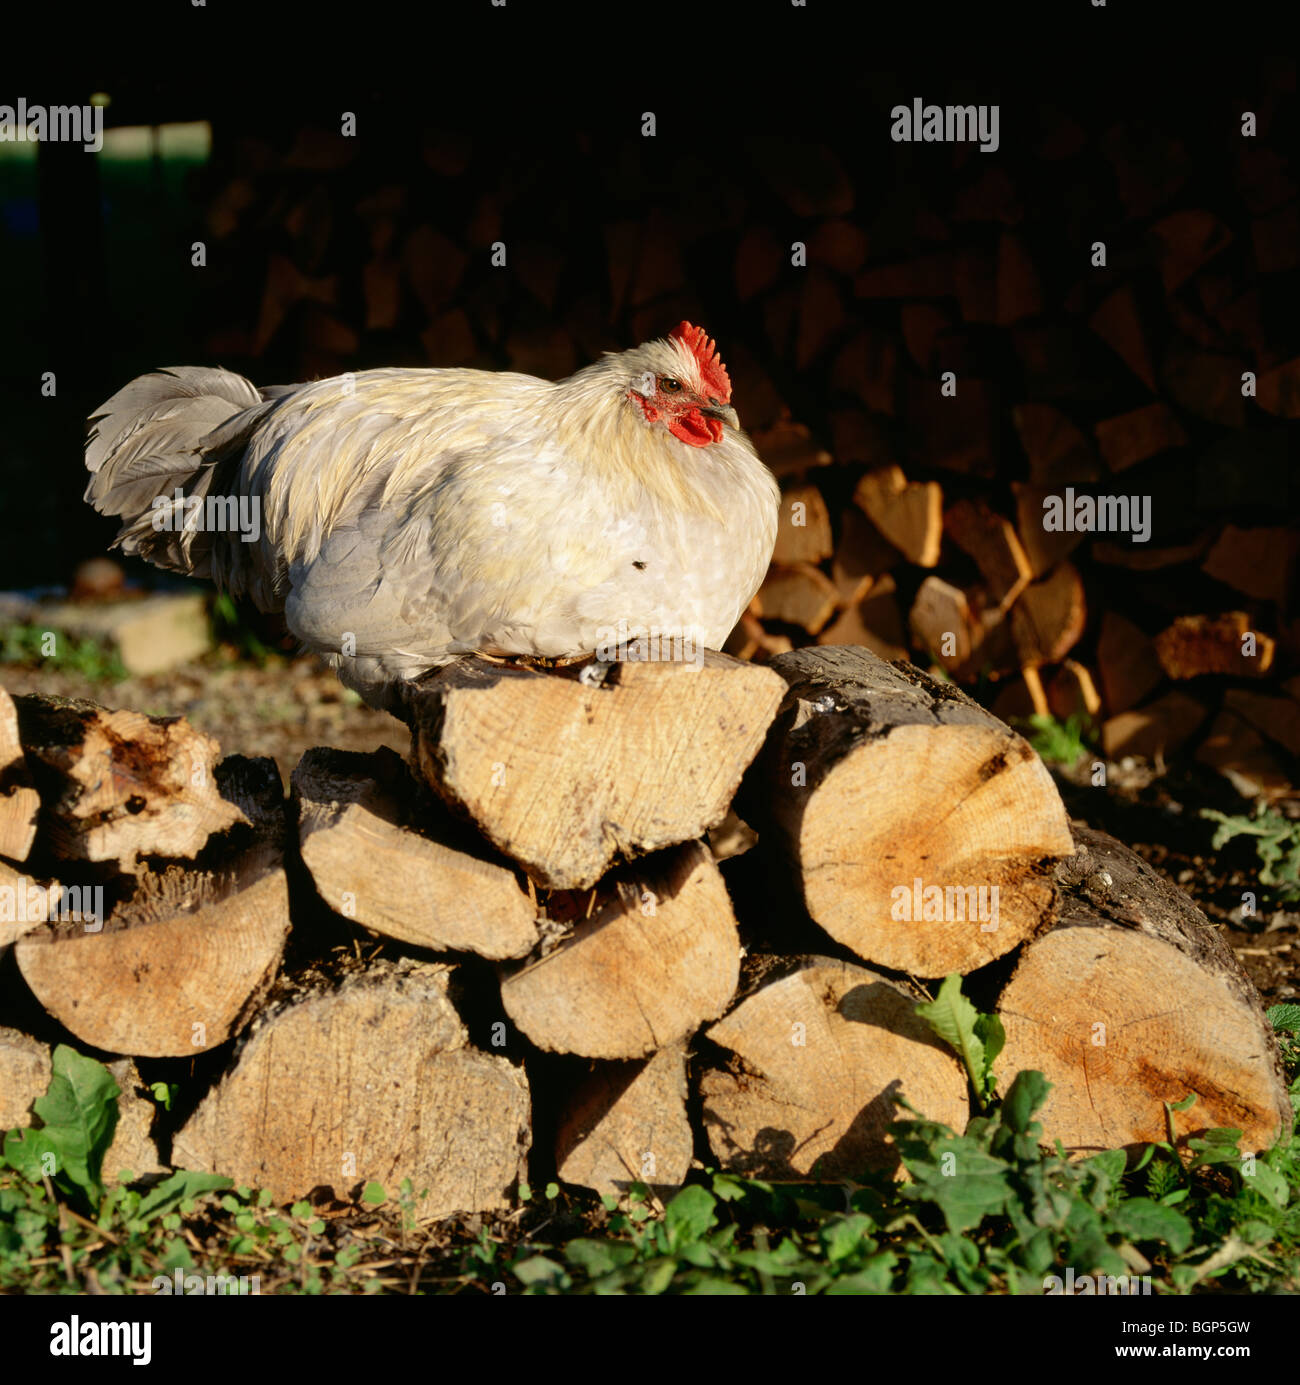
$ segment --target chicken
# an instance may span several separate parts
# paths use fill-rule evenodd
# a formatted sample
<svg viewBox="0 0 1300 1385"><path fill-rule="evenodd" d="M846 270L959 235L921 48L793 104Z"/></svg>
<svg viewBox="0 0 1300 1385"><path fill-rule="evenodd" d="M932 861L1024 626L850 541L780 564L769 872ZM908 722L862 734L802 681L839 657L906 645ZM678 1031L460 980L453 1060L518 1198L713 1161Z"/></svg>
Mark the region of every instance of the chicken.
<svg viewBox="0 0 1300 1385"><path fill-rule="evenodd" d="M265 611L282 611L289 630L373 706L397 710L402 683L468 654L568 659L646 639L680 650L721 647L766 574L777 530L778 487L739 425L726 369L705 331L684 321L666 337L602 359L561 381L467 369L377 369L264 391L223 368L176 367L137 377L89 419L87 500L100 512L124 519L114 544L168 570L204 577Z"/></svg>

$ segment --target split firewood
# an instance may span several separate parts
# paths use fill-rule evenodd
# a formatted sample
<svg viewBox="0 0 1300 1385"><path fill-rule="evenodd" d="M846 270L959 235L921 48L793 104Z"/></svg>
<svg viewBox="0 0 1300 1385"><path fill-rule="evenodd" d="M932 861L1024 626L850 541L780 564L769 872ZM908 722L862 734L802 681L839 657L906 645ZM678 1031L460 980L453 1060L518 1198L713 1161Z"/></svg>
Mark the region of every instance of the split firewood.
<svg viewBox="0 0 1300 1385"><path fill-rule="evenodd" d="M1247 613L1235 611L1213 616L1196 614L1181 616L1154 638L1155 652L1165 672L1172 678L1182 680L1209 674L1228 674L1243 677L1263 677L1273 665L1275 642L1270 636L1253 629Z"/></svg>
<svg viewBox="0 0 1300 1385"><path fill-rule="evenodd" d="M560 1117L556 1140L556 1169L561 1181L594 1189L600 1195L624 1196L635 1181L643 1183L662 1196L675 1191L686 1179L693 1157L693 1135L687 1111L686 1051L684 1042L668 1046L643 1062L602 1063L570 1096Z"/></svg>
<svg viewBox="0 0 1300 1385"><path fill-rule="evenodd" d="M1064 898L1060 916L1050 931L1027 945L997 1005L1007 1036L998 1069L1009 1076L1026 1069L1040 1070L1053 1086L1039 1117L1045 1143L1059 1139L1071 1151L1082 1153L1164 1140L1172 1119L1178 1145L1217 1126L1242 1130L1242 1150L1261 1151L1291 1126L1292 1113L1277 1047L1257 994L1229 947L1190 900L1116 840L1076 824L1077 854L1057 867ZM1168 1110L1192 1092L1198 1097L1188 1110Z"/></svg>
<svg viewBox="0 0 1300 1385"><path fill-rule="evenodd" d="M969 971L1006 952L1038 928L1053 899L1048 860L1072 850L1064 808L1043 763L1024 740L950 684L939 683L911 667L886 664L862 648L801 649L772 661L790 687L766 749L747 778L739 810L763 837L769 830L794 865L808 912L827 932L869 962L924 977ZM909 806L903 819L888 805L901 802Z"/></svg>
<svg viewBox="0 0 1300 1385"><path fill-rule="evenodd" d="M1229 688L1224 695L1225 706L1247 721L1253 728L1295 756L1300 757L1300 702L1294 693L1290 696L1278 696L1243 688ZM1287 681L1293 685L1297 683L1295 679Z"/></svg>
<svg viewBox="0 0 1300 1385"><path fill-rule="evenodd" d="M1197 209L1185 209L1167 216L1150 228L1150 234L1158 245L1158 257L1165 293L1170 294L1195 274L1200 268L1232 242L1233 234L1227 226L1210 212Z"/></svg>
<svg viewBox="0 0 1300 1385"><path fill-rule="evenodd" d="M850 605L865 596L875 580L897 563L901 556L856 505L851 505L843 511L840 541L835 549L831 572L832 580L844 602Z"/></svg>
<svg viewBox="0 0 1300 1385"><path fill-rule="evenodd" d="M1206 574L1253 598L1281 603L1297 588L1297 555L1300 551L1300 532L1293 528L1265 527L1247 529L1228 524L1218 537L1201 566Z"/></svg>
<svg viewBox="0 0 1300 1385"><path fill-rule="evenodd" d="M965 681L972 669L973 657L980 644L979 618L973 613L966 592L936 576L929 576L921 583L909 615L909 624L915 644L929 653L947 672L960 681Z"/></svg>
<svg viewBox="0 0 1300 1385"><path fill-rule="evenodd" d="M1140 320L1131 286L1125 284L1110 294L1092 314L1089 324L1093 331L1106 342L1143 383L1154 393L1156 386L1148 342Z"/></svg>
<svg viewBox="0 0 1300 1385"><path fill-rule="evenodd" d="M1094 560L1109 565L1120 566L1132 571L1153 571L1195 560L1204 554L1210 542L1210 536L1207 532L1185 543L1156 548L1146 544L1097 541L1090 545L1089 554Z"/></svg>
<svg viewBox="0 0 1300 1385"><path fill-rule="evenodd" d="M40 801L27 768L20 742L17 716L13 701L4 689L0 687L0 856L19 862L26 860L35 837Z"/></svg>
<svg viewBox="0 0 1300 1385"><path fill-rule="evenodd" d="M1091 718L1097 717L1101 710L1101 700L1090 671L1086 666L1074 660L1066 659L1052 679L1047 690L1047 702L1050 711L1061 723L1076 715Z"/></svg>
<svg viewBox="0 0 1300 1385"><path fill-rule="evenodd" d="M787 566L772 565L755 599L759 616L799 627L814 635L821 631L834 614L839 601L839 594L834 584L818 568L806 563Z"/></svg>
<svg viewBox="0 0 1300 1385"><path fill-rule="evenodd" d="M751 438L762 460L779 480L802 475L811 469L830 465L833 459L831 453L814 442L809 429L803 425L787 419L779 420L768 428L754 433Z"/></svg>
<svg viewBox="0 0 1300 1385"><path fill-rule="evenodd" d="M415 786L403 761L387 747L368 755L318 748L308 751L294 771L292 779L302 857L322 899L337 912L382 935L438 951L469 951L494 959L525 956L538 940L533 908L512 871L466 849L464 825L453 823L438 803L439 813L414 811Z"/></svg>
<svg viewBox="0 0 1300 1385"><path fill-rule="evenodd" d="M1112 472L1124 471L1137 463L1168 449L1185 446L1188 439L1172 410L1163 402L1156 402L1097 423L1095 430L1100 451Z"/></svg>
<svg viewBox="0 0 1300 1385"><path fill-rule="evenodd" d="M894 336L878 328L863 330L851 338L838 352L831 373L832 388L855 394L869 410L875 413L892 416L896 410L897 349Z"/></svg>
<svg viewBox="0 0 1300 1385"><path fill-rule="evenodd" d="M885 538L911 562L923 567L933 567L938 561L943 529L942 490L938 483L909 483L898 466L892 465L867 473L858 484L854 499Z"/></svg>
<svg viewBox="0 0 1300 1385"><path fill-rule="evenodd" d="M135 870L138 855L192 859L212 836L243 820L237 807L221 797L214 772L221 751L217 740L194 729L184 717L151 718L131 711L111 711L90 702L32 695L16 698L20 738L43 802L48 844L64 860L117 861L123 870Z"/></svg>
<svg viewBox="0 0 1300 1385"><path fill-rule="evenodd" d="M54 917L61 917L65 907L65 896L60 882L43 877L36 878L0 860L0 953L23 935ZM76 895L66 895L66 908L81 911L81 889Z"/></svg>
<svg viewBox="0 0 1300 1385"><path fill-rule="evenodd" d="M1045 513L1044 502L1051 498L1059 500L1060 494L1058 488L1036 486L1013 483L1017 510L1016 529L1034 578L1041 578L1053 569L1081 543L1086 536L1082 531L1061 529L1048 530L1044 527Z"/></svg>
<svg viewBox="0 0 1300 1385"><path fill-rule="evenodd" d="M726 641L723 652L738 660L747 661L754 660L763 661L795 647L788 636L767 631L754 611L755 603L751 603L751 608L742 614L740 621Z"/></svg>
<svg viewBox="0 0 1300 1385"><path fill-rule="evenodd" d="M1261 408L1274 415L1289 418L1300 418L1300 355L1261 373L1257 383L1257 402Z"/></svg>
<svg viewBox="0 0 1300 1385"><path fill-rule="evenodd" d="M556 947L501 980L501 999L511 1020L538 1048L595 1058L636 1059L682 1039L722 1013L736 988L740 953L736 925L725 885L709 850L697 842L639 864L613 882L613 894Z"/></svg>
<svg viewBox="0 0 1300 1385"><path fill-rule="evenodd" d="M908 353L923 373L930 375L935 368L936 356L941 341L955 326L952 316L935 305L921 302L906 304L902 307L900 315L901 330Z"/></svg>
<svg viewBox="0 0 1300 1385"><path fill-rule="evenodd" d="M1014 408L1011 414L1030 465L1030 481L1034 486L1050 488L1091 482L1100 478L1101 470L1095 451L1083 434L1060 409L1047 404L1025 403Z"/></svg>
<svg viewBox="0 0 1300 1385"><path fill-rule="evenodd" d="M920 995L870 969L820 956L796 960L790 973L763 986L707 1031L708 1038L731 1054L727 1064L705 1070L699 1084L705 1129L715 1157L727 1169L758 1178L859 1177L866 1168L894 1171L900 1162L887 1126L906 1115L892 1100L900 1095L931 1119L962 1130L969 1116L965 1074L953 1054L914 1011Z"/></svg>
<svg viewBox="0 0 1300 1385"><path fill-rule="evenodd" d="M1035 316L1043 310L1043 295L1041 282L1036 268L1022 238L1013 231L1004 231L999 240L996 274L996 320L999 326L1008 326L1024 318Z"/></svg>
<svg viewBox="0 0 1300 1385"><path fill-rule="evenodd" d="M791 487L782 496L779 511L779 525L772 561L779 564L817 563L831 556L833 549L830 516L820 490L815 486L807 484Z"/></svg>
<svg viewBox="0 0 1300 1385"><path fill-rule="evenodd" d="M1148 703L1109 718L1102 724L1102 748L1112 760L1125 756L1137 756L1151 759L1170 754L1184 744L1202 725L1208 712L1200 702L1176 689Z"/></svg>
<svg viewBox="0 0 1300 1385"><path fill-rule="evenodd" d="M961 500L950 506L944 516L944 528L953 541L974 560L988 588L993 604L1003 611L1007 610L1032 579L1033 573L1028 559L1012 524L985 505L966 500Z"/></svg>
<svg viewBox="0 0 1300 1385"><path fill-rule="evenodd" d="M1244 358L1199 349L1181 336L1174 336L1167 346L1161 368L1161 381L1165 391L1174 402L1196 417L1226 426L1240 428L1245 424L1245 400L1242 394L1242 374L1251 363Z"/></svg>
<svg viewBox="0 0 1300 1385"><path fill-rule="evenodd" d="M220 1044L249 1020L272 984L289 930L288 888L283 867L284 814L282 785L274 761L233 756L220 764L213 780L246 825L212 844L192 869L172 863L159 870L140 868L133 894L104 918L101 895L94 896L97 908L86 907L93 887L81 885L80 907L20 936L14 950L23 978L46 1010L85 1043L107 1051L145 1057L189 1056Z"/></svg>
<svg viewBox="0 0 1300 1385"><path fill-rule="evenodd" d="M1103 614L1098 643L1098 660L1106 711L1113 716L1130 709L1148 695L1163 679L1163 671L1156 656L1153 642L1140 628L1123 616L1108 610Z"/></svg>
<svg viewBox="0 0 1300 1385"><path fill-rule="evenodd" d="M618 854L631 856L694 839L722 820L744 770L757 751L781 697L781 682L766 668L697 649L698 664L676 659L618 663L599 688L583 684L576 669L549 672L473 659L458 662L411 688L407 705L419 772L457 810L469 816L499 849L516 860L536 881L555 889L586 888L600 878Z"/></svg>
<svg viewBox="0 0 1300 1385"><path fill-rule="evenodd" d="M848 603L836 620L818 635L817 642L823 645L847 645L864 647L884 660L906 659L908 655L907 640L899 607L895 579L887 572L870 581L863 594Z"/></svg>
<svg viewBox="0 0 1300 1385"><path fill-rule="evenodd" d="M1272 799L1290 792L1290 777L1280 766L1263 737L1233 711L1225 707L1214 720L1195 753L1195 759L1220 773L1243 797ZM1296 707L1296 720L1300 730L1300 707Z"/></svg>
<svg viewBox="0 0 1300 1385"><path fill-rule="evenodd" d="M735 265L735 280L737 295L741 302L747 302L772 285L778 278L785 264L788 252L768 227L752 227L739 242Z"/></svg>
<svg viewBox="0 0 1300 1385"><path fill-rule="evenodd" d="M795 345L796 370L806 371L841 331L845 321L845 311L839 287L831 275L816 267L805 270L800 294ZM892 341L882 335L878 340L879 354L873 353L870 343L865 349L861 365L865 373L859 379L858 387L867 395L889 405L885 412L892 412L892 382L895 349Z"/></svg>
<svg viewBox="0 0 1300 1385"><path fill-rule="evenodd" d="M419 1199L415 1213L421 1220L502 1208L515 1181L524 1178L531 1135L529 1088L523 1071L504 1057L474 1050L449 994L453 969L441 964L389 963L379 960L331 990L315 988L270 1008L242 1043L229 1070L174 1138L172 1156L179 1167L227 1174L239 1182L269 1190L276 1203L290 1202L324 1187L339 1199L352 1198L372 1179L391 1189L409 1177Z"/></svg>
<svg viewBox="0 0 1300 1385"><path fill-rule="evenodd" d="M1069 562L1062 562L1046 578L1026 587L1011 610L1011 630L1021 664L1033 667L1060 662L1081 637L1086 623L1086 608L1083 582L1077 570Z"/></svg>

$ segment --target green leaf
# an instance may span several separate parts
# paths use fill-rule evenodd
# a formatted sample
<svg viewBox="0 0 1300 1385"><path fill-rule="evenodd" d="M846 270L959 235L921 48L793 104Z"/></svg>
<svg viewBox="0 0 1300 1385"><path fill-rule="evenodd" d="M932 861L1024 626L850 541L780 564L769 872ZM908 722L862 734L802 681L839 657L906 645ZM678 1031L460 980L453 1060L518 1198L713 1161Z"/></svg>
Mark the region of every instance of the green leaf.
<svg viewBox="0 0 1300 1385"><path fill-rule="evenodd" d="M985 1062L985 1047L976 1030L979 1013L971 1002L961 993L961 975L953 972L945 978L934 1001L916 1005L916 1013L928 1022L934 1030L961 1058L973 1086L980 1092L984 1091Z"/></svg>
<svg viewBox="0 0 1300 1385"><path fill-rule="evenodd" d="M1037 1123L1032 1121L1032 1116L1043 1105L1052 1086L1039 1071L1025 1070L1017 1075L1003 1099L1000 1109L1001 1124L1017 1134L1032 1134Z"/></svg>
<svg viewBox="0 0 1300 1385"><path fill-rule="evenodd" d="M681 1190L666 1206L664 1220L670 1246L675 1247L701 1238L718 1222L715 1211L716 1200L712 1194L700 1185L691 1185Z"/></svg>
<svg viewBox="0 0 1300 1385"><path fill-rule="evenodd" d="M1286 1179L1275 1169L1261 1161L1256 1163L1254 1173L1248 1177L1243 1176L1244 1187L1258 1191L1270 1204L1279 1209L1285 1208L1289 1199L1289 1189Z"/></svg>
<svg viewBox="0 0 1300 1385"><path fill-rule="evenodd" d="M371 1181L366 1183L361 1195L361 1201L372 1206L382 1205L387 1199L387 1195L382 1184L376 1181Z"/></svg>
<svg viewBox="0 0 1300 1385"><path fill-rule="evenodd" d="M541 1285L560 1282L567 1278L562 1265L540 1254L536 1254L525 1258L512 1266L512 1273L525 1286Z"/></svg>
<svg viewBox="0 0 1300 1385"><path fill-rule="evenodd" d="M1172 1208L1145 1198L1132 1198L1119 1203L1111 1213L1112 1222L1127 1238L1136 1242L1156 1240L1163 1241L1175 1254L1182 1253L1192 1242L1192 1228L1186 1217Z"/></svg>
<svg viewBox="0 0 1300 1385"><path fill-rule="evenodd" d="M568 1243L564 1249L565 1257L569 1264L584 1271L589 1277L594 1279L618 1269L634 1260L636 1256L636 1248L624 1243L587 1239L577 1239Z"/></svg>
<svg viewBox="0 0 1300 1385"><path fill-rule="evenodd" d="M841 1217L822 1227L821 1236L828 1261L833 1264L839 1262L855 1252L864 1249L875 1250L875 1243L871 1236L874 1226L872 1218L861 1212Z"/></svg>
<svg viewBox="0 0 1300 1385"><path fill-rule="evenodd" d="M905 1138L899 1140L904 1162L914 1181L899 1188L905 1199L934 1202L942 1211L950 1231L958 1232L975 1228L985 1215L1002 1211L1012 1193L1007 1178L1010 1165L986 1152L972 1139L954 1136L937 1141L919 1155Z"/></svg>
<svg viewBox="0 0 1300 1385"><path fill-rule="evenodd" d="M52 1060L52 1074L48 1090L33 1103L33 1111L43 1123L43 1133L56 1147L62 1177L82 1191L94 1205L105 1195L101 1174L102 1159L112 1141L118 1118L116 1099L121 1091L106 1067L63 1044L56 1046Z"/></svg>
<svg viewBox="0 0 1300 1385"><path fill-rule="evenodd" d="M887 1294L890 1290L894 1270L899 1258L891 1251L882 1251L871 1256L858 1271L837 1278L826 1290L826 1295L873 1294Z"/></svg>
<svg viewBox="0 0 1300 1385"><path fill-rule="evenodd" d="M1295 1033L1300 1034L1300 1005L1294 1004L1278 1004L1269 1008L1266 1015L1275 1031Z"/></svg>
<svg viewBox="0 0 1300 1385"><path fill-rule="evenodd" d="M187 1199L197 1197L207 1192L231 1187L233 1180L227 1177L200 1172L179 1171L158 1184L144 1194L135 1215L135 1219L145 1222L152 1218L171 1212Z"/></svg>
<svg viewBox="0 0 1300 1385"><path fill-rule="evenodd" d="M671 1284L677 1269L676 1261L670 1257L663 1257L650 1262L644 1269L638 1285L641 1293L648 1295L658 1295L666 1291Z"/></svg>
<svg viewBox="0 0 1300 1385"><path fill-rule="evenodd" d="M44 1130L28 1128L24 1130L12 1129L6 1133L3 1146L5 1162L30 1182L39 1184L45 1174L46 1155L52 1156L54 1173L60 1168L60 1154L58 1145Z"/></svg>

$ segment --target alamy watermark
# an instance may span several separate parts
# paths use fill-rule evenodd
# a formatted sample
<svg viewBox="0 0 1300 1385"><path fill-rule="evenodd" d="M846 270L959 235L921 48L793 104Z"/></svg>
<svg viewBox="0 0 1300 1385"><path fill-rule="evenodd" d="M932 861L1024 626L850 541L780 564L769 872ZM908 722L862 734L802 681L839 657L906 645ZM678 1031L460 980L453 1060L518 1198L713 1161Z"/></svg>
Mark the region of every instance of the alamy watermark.
<svg viewBox="0 0 1300 1385"><path fill-rule="evenodd" d="M596 658L604 662L683 662L698 670L702 665L706 644L699 629L695 627L662 630L656 626L632 628L621 619L616 626L598 627L595 651Z"/></svg>
<svg viewBox="0 0 1300 1385"><path fill-rule="evenodd" d="M157 532L205 532L240 533L242 543L255 542L261 534L260 511L260 497L244 495L187 496L179 486L172 496L157 495L152 502L152 527Z"/></svg>
<svg viewBox="0 0 1300 1385"><path fill-rule="evenodd" d="M31 104L19 97L16 106L0 105L0 142L80 143L86 152L98 153L103 147L103 107L94 105L54 106Z"/></svg>
<svg viewBox="0 0 1300 1385"><path fill-rule="evenodd" d="M0 923L38 923L70 921L82 923L86 932L99 932L104 925L103 886L74 886L54 884L43 886L24 876L20 876L16 883L0 885Z"/></svg>
<svg viewBox="0 0 1300 1385"><path fill-rule="evenodd" d="M996 931L999 921L999 885L940 886L936 884L925 885L918 876L910 885L900 884L891 888L891 920L906 922L954 922L979 921L982 932Z"/></svg>
<svg viewBox="0 0 1300 1385"><path fill-rule="evenodd" d="M1053 494L1043 498L1043 529L1048 532L1093 532L1130 533L1135 542L1144 543L1151 537L1151 496L1077 495L1073 487L1066 487L1064 496Z"/></svg>
<svg viewBox="0 0 1300 1385"><path fill-rule="evenodd" d="M891 109L891 139L895 142L942 142L947 143L978 142L981 152L993 153L999 148L1000 107L996 105L925 105L919 97L913 99L911 106L899 105Z"/></svg>

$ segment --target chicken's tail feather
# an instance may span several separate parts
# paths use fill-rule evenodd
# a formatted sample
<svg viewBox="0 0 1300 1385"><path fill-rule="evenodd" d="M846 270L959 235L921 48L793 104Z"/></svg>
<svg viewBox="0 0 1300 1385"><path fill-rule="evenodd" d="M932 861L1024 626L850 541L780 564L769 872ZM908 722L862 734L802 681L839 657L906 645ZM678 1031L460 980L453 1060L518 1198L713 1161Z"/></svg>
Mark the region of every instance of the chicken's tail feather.
<svg viewBox="0 0 1300 1385"><path fill-rule="evenodd" d="M220 496L231 480L250 433L275 404L246 379L220 368L170 367L138 377L115 394L90 417L85 459L90 475L84 498L100 513L124 519L114 544L165 569L205 577L213 576L212 548L221 535L195 516L194 498L202 505L212 496Z"/></svg>

